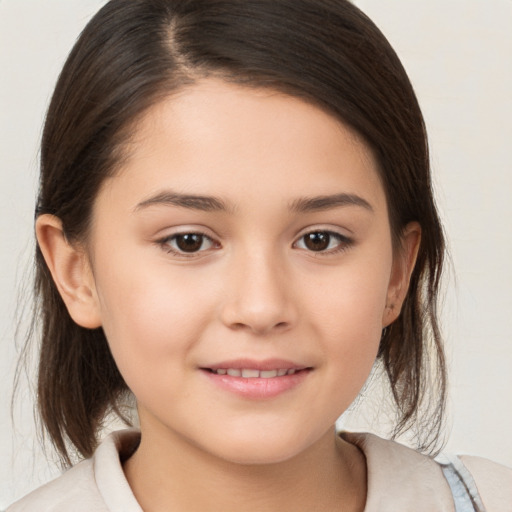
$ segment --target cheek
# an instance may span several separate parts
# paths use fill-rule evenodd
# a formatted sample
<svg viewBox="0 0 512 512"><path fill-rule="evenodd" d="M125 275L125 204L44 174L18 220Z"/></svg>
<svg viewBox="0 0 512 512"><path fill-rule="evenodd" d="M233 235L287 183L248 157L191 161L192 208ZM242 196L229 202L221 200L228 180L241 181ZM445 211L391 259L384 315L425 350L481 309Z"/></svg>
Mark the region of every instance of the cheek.
<svg viewBox="0 0 512 512"><path fill-rule="evenodd" d="M207 319L209 309L205 295L200 293L190 281L183 282L186 277L177 273L170 275L168 267L156 265L128 264L121 259L110 258L112 263L106 273L98 268L97 277L97 291L103 327L116 363L129 384L136 374L151 374L162 360L171 361L182 361L200 337L203 322Z"/></svg>
<svg viewBox="0 0 512 512"><path fill-rule="evenodd" d="M324 326L327 331L343 333L342 339L351 339L358 336L364 339L380 333L382 329L382 317L385 309L391 270L391 258L382 257L378 260L370 257L365 260L359 259L335 269L322 277L315 287L308 286L308 291L304 290L300 293L309 298L310 307L314 309L314 316L322 321L318 325Z"/></svg>
<svg viewBox="0 0 512 512"><path fill-rule="evenodd" d="M329 369L334 387L344 386L345 391L352 390L346 396L357 394L367 378L374 364L381 338L383 313L385 309L391 265L391 257L378 260L369 257L367 263L359 260L357 265L347 265L336 270L309 294L309 302L312 315L312 326L318 339L323 340L323 350L332 363Z"/></svg>

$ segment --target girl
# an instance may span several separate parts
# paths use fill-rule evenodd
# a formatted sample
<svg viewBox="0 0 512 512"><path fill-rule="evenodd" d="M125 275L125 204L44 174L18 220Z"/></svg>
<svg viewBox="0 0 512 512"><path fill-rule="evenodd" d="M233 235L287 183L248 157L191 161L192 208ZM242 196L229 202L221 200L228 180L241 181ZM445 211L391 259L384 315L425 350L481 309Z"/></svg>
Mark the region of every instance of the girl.
<svg viewBox="0 0 512 512"><path fill-rule="evenodd" d="M444 239L432 195L425 128L414 92L396 55L375 25L351 4L341 0L110 0L90 22L69 56L51 102L42 141L40 191L36 214L38 303L42 329L38 390L39 413L46 430L66 464L75 449L86 460L7 510L65 511L334 510L359 511L508 510L512 499L512 472L494 463L469 457L439 464L429 456L367 434L335 433L334 423L358 395L373 367L384 369L397 409L396 435L422 424L420 450L434 446L440 431L445 396L445 366L436 313L436 301L443 260ZM116 432L98 445L97 436L108 413L118 414L133 395L141 428Z"/></svg>

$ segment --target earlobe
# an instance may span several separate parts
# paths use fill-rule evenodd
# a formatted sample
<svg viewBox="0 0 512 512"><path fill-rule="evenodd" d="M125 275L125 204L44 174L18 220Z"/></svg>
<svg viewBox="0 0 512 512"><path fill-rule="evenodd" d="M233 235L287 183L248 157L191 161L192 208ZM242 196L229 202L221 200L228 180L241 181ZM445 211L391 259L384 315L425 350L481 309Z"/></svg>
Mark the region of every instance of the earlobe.
<svg viewBox="0 0 512 512"><path fill-rule="evenodd" d="M101 322L94 281L87 256L84 250L69 243L64 234L60 219L52 215L45 214L38 217L36 224L36 234L39 246L59 292L67 308L70 315L77 324L83 327L93 329L101 326Z"/></svg>
<svg viewBox="0 0 512 512"><path fill-rule="evenodd" d="M394 258L392 271L389 284L385 309L383 315L383 328L394 322L400 314L402 306L408 292L410 279L415 266L421 241L421 226L416 222L411 222L404 228L401 238L401 245L396 251Z"/></svg>

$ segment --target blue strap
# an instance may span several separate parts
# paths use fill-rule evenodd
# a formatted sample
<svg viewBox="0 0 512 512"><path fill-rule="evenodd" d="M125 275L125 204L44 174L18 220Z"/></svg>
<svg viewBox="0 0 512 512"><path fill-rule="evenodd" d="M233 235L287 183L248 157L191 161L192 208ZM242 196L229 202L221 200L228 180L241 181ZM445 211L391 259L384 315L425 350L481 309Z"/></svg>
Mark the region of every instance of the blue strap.
<svg viewBox="0 0 512 512"><path fill-rule="evenodd" d="M472 476L462 462L459 457L451 455L443 455L439 463L452 492L455 506L455 512L485 512L485 508L483 504L475 482Z"/></svg>

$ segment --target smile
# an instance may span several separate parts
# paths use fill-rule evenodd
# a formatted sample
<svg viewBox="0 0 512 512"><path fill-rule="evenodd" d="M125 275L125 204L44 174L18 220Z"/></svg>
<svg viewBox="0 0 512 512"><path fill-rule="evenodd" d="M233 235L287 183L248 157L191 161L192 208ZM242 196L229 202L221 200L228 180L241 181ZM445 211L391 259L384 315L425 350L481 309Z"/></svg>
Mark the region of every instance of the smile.
<svg viewBox="0 0 512 512"><path fill-rule="evenodd" d="M237 360L200 368L203 373L216 388L247 400L266 400L275 398L300 386L307 380L314 368L283 360L269 360L262 362L246 360Z"/></svg>
<svg viewBox="0 0 512 512"><path fill-rule="evenodd" d="M281 369L267 370L249 369L227 368L218 368L220 369L211 370L209 371L218 375L227 375L232 377L253 378L272 379L270 378L282 377L287 375L291 375L295 374L298 370L294 368L292 369Z"/></svg>

